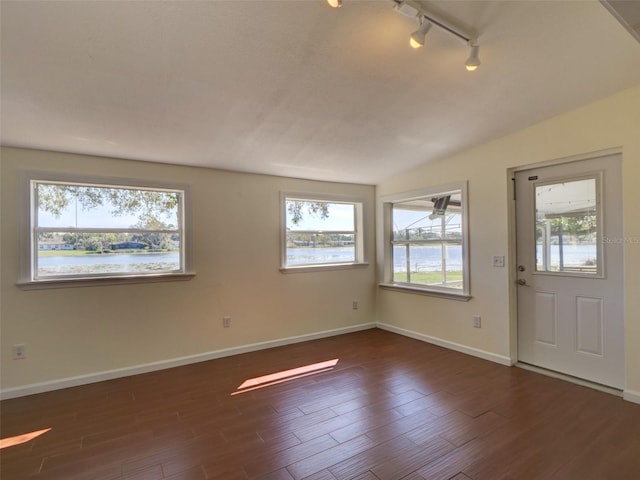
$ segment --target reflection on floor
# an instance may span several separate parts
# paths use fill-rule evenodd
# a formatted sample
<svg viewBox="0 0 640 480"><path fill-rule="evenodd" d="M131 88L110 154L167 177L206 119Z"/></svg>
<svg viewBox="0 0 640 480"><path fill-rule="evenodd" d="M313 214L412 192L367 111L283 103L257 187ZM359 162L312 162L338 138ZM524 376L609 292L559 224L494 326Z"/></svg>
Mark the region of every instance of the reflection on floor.
<svg viewBox="0 0 640 480"><path fill-rule="evenodd" d="M2 402L2 437L10 437L49 428L47 434L1 450L2 479L104 479L337 480L418 480L422 479L489 480L640 478L640 407L617 397L516 368L506 367L376 329L240 355L163 371L9 400ZM318 370L299 372L298 367L311 365ZM288 378L270 376L288 370ZM340 359L333 365L324 364L329 359Z"/></svg>

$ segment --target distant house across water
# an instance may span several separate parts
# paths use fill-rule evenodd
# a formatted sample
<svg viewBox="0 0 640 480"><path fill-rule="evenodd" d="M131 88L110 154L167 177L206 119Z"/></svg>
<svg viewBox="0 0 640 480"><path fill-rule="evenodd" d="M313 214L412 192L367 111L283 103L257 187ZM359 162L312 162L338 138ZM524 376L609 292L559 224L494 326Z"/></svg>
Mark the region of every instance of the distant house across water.
<svg viewBox="0 0 640 480"><path fill-rule="evenodd" d="M71 243L63 242L48 241L50 242L44 241L40 241L38 244L38 250L73 250L75 246Z"/></svg>
<svg viewBox="0 0 640 480"><path fill-rule="evenodd" d="M110 244L109 249L114 250L123 250L144 249L149 246L145 243L128 241L130 242L124 242L114 243Z"/></svg>

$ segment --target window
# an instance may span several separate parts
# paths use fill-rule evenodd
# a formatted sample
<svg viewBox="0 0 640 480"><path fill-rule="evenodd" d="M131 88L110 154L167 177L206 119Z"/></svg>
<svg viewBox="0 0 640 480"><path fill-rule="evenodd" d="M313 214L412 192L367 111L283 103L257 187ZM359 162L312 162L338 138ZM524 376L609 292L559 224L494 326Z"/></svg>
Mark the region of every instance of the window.
<svg viewBox="0 0 640 480"><path fill-rule="evenodd" d="M385 213L385 236L388 240L384 248L384 277L382 281L383 286L401 288L464 297L468 297L468 250L466 210L466 184L434 189L427 189L383 198L383 209Z"/></svg>
<svg viewBox="0 0 640 480"><path fill-rule="evenodd" d="M58 177L43 175L29 179L30 218L28 275L23 275L25 282L36 282L130 278L138 278L185 274L187 272L185 226L185 189L133 186L114 183L98 183L61 181Z"/></svg>
<svg viewBox="0 0 640 480"><path fill-rule="evenodd" d="M540 183L535 184L536 240L536 272L597 276L602 276L602 243L598 241L598 232L601 224L600 197L600 175L592 177Z"/></svg>
<svg viewBox="0 0 640 480"><path fill-rule="evenodd" d="M314 196L282 194L282 202L283 222L284 226L282 264L283 269L300 269L304 267L326 267L347 266L364 263L362 231L362 216L363 202L324 196Z"/></svg>

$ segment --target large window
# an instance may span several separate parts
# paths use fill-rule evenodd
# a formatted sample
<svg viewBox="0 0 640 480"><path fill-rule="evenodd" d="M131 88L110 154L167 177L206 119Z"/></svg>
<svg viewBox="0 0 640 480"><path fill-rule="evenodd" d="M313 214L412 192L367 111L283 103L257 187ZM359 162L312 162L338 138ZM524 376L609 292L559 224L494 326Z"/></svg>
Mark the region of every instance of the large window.
<svg viewBox="0 0 640 480"><path fill-rule="evenodd" d="M385 267L383 285L464 296L468 296L468 266L466 212L466 189L464 185L459 185L454 188L429 189L383 198L386 221L385 236L388 240L384 253Z"/></svg>
<svg viewBox="0 0 640 480"><path fill-rule="evenodd" d="M186 273L185 228L185 189L132 186L107 183L70 182L44 178L29 178L30 211L29 256L29 274L26 280L32 282L105 278L131 278L181 274Z"/></svg>
<svg viewBox="0 0 640 480"><path fill-rule="evenodd" d="M362 231L362 202L332 197L282 194L282 203L284 225L282 267L286 269L290 268L340 266L352 265L364 262Z"/></svg>

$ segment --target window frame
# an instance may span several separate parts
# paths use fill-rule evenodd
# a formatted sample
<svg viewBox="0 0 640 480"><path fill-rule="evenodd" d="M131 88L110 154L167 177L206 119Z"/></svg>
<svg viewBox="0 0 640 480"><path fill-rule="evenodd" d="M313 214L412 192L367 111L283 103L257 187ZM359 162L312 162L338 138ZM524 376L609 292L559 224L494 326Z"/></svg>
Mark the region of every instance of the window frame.
<svg viewBox="0 0 640 480"><path fill-rule="evenodd" d="M406 192L381 196L379 200L379 210L383 216L379 225L379 261L382 268L379 269L379 287L386 289L404 292L443 297L467 302L471 297L470 291L468 197L467 181L438 186L427 187ZM393 249L394 241L393 236L392 213L394 204L423 199L427 197L439 197L459 192L461 195L462 262L463 272L462 289L414 283L403 283L394 281L393 260Z"/></svg>
<svg viewBox="0 0 640 480"><path fill-rule="evenodd" d="M189 280L195 275L193 268L191 222L191 193L189 184L152 181L129 178L71 174L55 172L31 171L21 171L20 176L20 191L19 214L21 219L19 236L20 248L19 271L17 285L24 289L52 288L120 284ZM181 197L178 215L181 224L179 230L181 238L180 253L180 269L175 271L140 273L117 273L77 275L63 275L47 277L38 277L36 273L38 249L37 235L39 231L66 231L70 228L42 227L37 226L38 210L35 187L39 183L57 183L67 185L74 185L146 190L179 192ZM114 231L114 228L78 228L77 231L98 231L105 230ZM138 229L124 229L133 231Z"/></svg>
<svg viewBox="0 0 640 480"><path fill-rule="evenodd" d="M595 214L597 222L596 247L596 271L592 273L568 270L538 270L537 254L535 250L533 254L532 264L534 268L532 272L533 275L542 275L568 277L590 278L595 279L602 278L606 278L605 269L605 261L604 242L602 241L605 218L603 204L604 200L602 188L604 180L604 175L603 171L597 171L575 176L564 176L549 178L542 181L534 181L533 186L533 217L535 223L537 216L537 199L536 195L538 187L543 187L560 183L569 183L577 181L590 180L595 180L594 192L595 194ZM537 246L537 222L533 229L534 238L532 243Z"/></svg>
<svg viewBox="0 0 640 480"><path fill-rule="evenodd" d="M368 265L365 255L364 228L364 199L360 197L341 195L311 193L289 192L280 191L281 239L280 243L281 251L280 271L284 273L293 273L356 268ZM295 265L287 265L287 209L286 204L287 200L292 200L308 202L322 202L340 204L349 204L354 206L354 232L341 232L342 233L353 233L354 237L355 260L351 262L323 263ZM314 232L330 233L330 230L319 230Z"/></svg>

